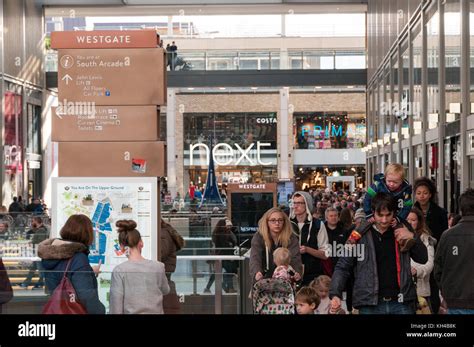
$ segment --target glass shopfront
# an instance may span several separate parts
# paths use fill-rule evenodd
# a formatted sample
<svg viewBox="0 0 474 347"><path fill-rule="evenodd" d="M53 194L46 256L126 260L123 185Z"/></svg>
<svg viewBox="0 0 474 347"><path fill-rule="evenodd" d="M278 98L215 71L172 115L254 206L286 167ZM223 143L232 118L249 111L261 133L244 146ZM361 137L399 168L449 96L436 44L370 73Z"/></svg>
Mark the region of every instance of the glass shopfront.
<svg viewBox="0 0 474 347"><path fill-rule="evenodd" d="M311 167L299 166L294 168L295 181L296 190L315 189L323 189L328 188L334 191L347 190L353 190L357 188L363 188L365 185L365 166L358 166L343 166L337 167L333 166L317 167Z"/></svg>
<svg viewBox="0 0 474 347"><path fill-rule="evenodd" d="M236 183L262 183L275 182L277 178L277 114L273 113L190 113L184 114L184 159L185 173L185 186L189 185L187 179L199 188L203 187L207 177L207 172L210 156L212 155L216 168L217 179L219 184Z"/></svg>
<svg viewBox="0 0 474 347"><path fill-rule="evenodd" d="M313 112L311 113L295 113L293 122L294 144L294 149L330 149L353 148L361 148L365 145L366 131L365 114L349 114L346 112Z"/></svg>

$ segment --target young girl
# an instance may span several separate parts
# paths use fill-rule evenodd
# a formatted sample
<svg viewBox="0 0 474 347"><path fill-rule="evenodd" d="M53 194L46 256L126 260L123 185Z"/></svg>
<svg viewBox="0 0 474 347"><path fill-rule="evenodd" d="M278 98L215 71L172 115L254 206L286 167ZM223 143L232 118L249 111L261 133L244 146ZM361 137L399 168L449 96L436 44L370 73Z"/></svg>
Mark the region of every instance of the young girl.
<svg viewBox="0 0 474 347"><path fill-rule="evenodd" d="M316 311L317 314L328 314L330 307L329 290L331 281L330 277L325 275L319 276L310 283L310 286L315 289L316 292L320 298L320 304L317 306Z"/></svg>
<svg viewBox="0 0 474 347"><path fill-rule="evenodd" d="M315 310L320 303L320 299L316 292L314 288L305 286L301 288L296 295L296 300L295 298L297 313L301 315L304 314L315 314Z"/></svg>
<svg viewBox="0 0 474 347"><path fill-rule="evenodd" d="M137 224L132 220L121 220L116 223L119 236L119 242L122 250L127 252L128 256L128 261L116 266L112 274L112 280L110 292L110 314L163 314L163 295L169 294L170 288L165 273L164 263L145 259L142 255L143 242L139 232L136 228Z"/></svg>
<svg viewBox="0 0 474 347"><path fill-rule="evenodd" d="M275 250L273 254L274 263L277 266L274 271L272 278L278 278L294 282L294 277L296 273L294 269L290 266L290 254L287 248L280 247Z"/></svg>
<svg viewBox="0 0 474 347"><path fill-rule="evenodd" d="M317 314L345 314L345 312L342 308L335 312L330 312L331 301L329 298L329 290L331 282L331 278L325 275L321 275L311 282L310 286L315 289L321 301L315 312Z"/></svg>

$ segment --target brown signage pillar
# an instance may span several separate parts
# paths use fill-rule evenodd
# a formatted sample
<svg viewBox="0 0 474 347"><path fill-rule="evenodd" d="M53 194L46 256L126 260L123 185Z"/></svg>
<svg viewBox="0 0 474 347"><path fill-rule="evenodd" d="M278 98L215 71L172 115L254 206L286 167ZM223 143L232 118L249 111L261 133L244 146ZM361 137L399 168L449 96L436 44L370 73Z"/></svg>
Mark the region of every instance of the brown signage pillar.
<svg viewBox="0 0 474 347"><path fill-rule="evenodd" d="M164 49L158 47L159 37L153 29L139 31L88 31L52 32L52 48L58 49L58 107L53 109L52 132L52 140L59 142L59 176L74 177L158 177L157 208L157 259L161 258L160 240L161 232L161 221L160 212L161 206L159 177L164 176L166 171L165 142L159 142L159 116L160 106L166 105L166 58Z"/></svg>

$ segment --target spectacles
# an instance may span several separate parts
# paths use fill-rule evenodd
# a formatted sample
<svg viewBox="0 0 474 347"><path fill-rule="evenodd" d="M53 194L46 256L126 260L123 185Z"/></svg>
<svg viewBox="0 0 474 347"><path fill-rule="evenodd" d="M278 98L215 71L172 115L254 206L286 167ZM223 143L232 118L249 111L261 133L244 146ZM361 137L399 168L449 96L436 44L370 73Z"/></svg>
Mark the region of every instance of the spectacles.
<svg viewBox="0 0 474 347"><path fill-rule="evenodd" d="M282 224L284 223L284 219L270 219L267 221L273 224L277 224L276 223Z"/></svg>
<svg viewBox="0 0 474 347"><path fill-rule="evenodd" d="M298 202L293 202L293 205L305 205L306 203L304 202L300 202L296 201Z"/></svg>

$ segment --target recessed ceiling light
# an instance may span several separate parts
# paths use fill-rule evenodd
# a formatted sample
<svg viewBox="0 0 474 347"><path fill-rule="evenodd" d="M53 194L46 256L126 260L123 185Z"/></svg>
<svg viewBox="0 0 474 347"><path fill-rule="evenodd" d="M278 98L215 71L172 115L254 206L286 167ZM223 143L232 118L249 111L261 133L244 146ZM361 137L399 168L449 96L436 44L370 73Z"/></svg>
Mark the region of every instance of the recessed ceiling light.
<svg viewBox="0 0 474 347"><path fill-rule="evenodd" d="M186 89L190 90L194 90L194 88L190 87Z"/></svg>
<svg viewBox="0 0 474 347"><path fill-rule="evenodd" d="M252 90L257 90L259 88L257 87L251 87Z"/></svg>
<svg viewBox="0 0 474 347"><path fill-rule="evenodd" d="M347 86L347 88L352 89L355 87L353 86Z"/></svg>
<svg viewBox="0 0 474 347"><path fill-rule="evenodd" d="M221 90L225 90L227 88L223 87L218 88Z"/></svg>
<svg viewBox="0 0 474 347"><path fill-rule="evenodd" d="M323 87L319 86L316 86L315 89L321 89Z"/></svg>

